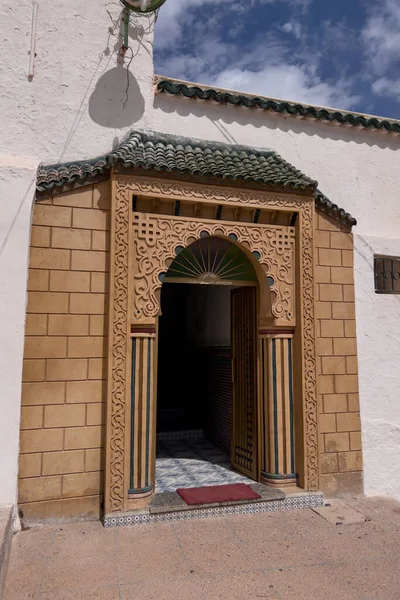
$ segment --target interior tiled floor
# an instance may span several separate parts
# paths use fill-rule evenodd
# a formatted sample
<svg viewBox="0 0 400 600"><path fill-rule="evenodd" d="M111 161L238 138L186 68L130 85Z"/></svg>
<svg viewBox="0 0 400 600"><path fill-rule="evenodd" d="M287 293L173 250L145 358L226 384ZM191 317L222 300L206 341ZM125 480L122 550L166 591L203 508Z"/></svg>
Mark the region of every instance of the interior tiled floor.
<svg viewBox="0 0 400 600"><path fill-rule="evenodd" d="M174 491L178 488L184 488L219 485L237 483L254 483L250 479L236 472L231 468L229 457L214 445L203 437L202 432L184 433L178 432L174 434L158 436L157 443L156 466L156 492Z"/></svg>
<svg viewBox="0 0 400 600"><path fill-rule="evenodd" d="M33 527L14 536L9 566L4 600L309 600L400 600L400 504L384 498L346 499L345 504L360 512L367 519L357 524L342 524L330 523L310 509L258 514L120 527L105 529L100 522L50 525Z"/></svg>

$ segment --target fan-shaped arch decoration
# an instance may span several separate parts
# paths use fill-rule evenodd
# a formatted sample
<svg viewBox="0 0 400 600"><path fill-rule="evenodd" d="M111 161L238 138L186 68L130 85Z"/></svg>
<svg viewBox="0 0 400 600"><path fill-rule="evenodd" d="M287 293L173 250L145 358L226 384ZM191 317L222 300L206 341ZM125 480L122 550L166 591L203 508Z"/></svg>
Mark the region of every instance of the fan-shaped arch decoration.
<svg viewBox="0 0 400 600"><path fill-rule="evenodd" d="M171 264L164 278L164 282L172 282L226 285L257 285L257 276L249 259L238 247L227 239L211 236L206 233L187 247L177 246L175 250L176 257Z"/></svg>

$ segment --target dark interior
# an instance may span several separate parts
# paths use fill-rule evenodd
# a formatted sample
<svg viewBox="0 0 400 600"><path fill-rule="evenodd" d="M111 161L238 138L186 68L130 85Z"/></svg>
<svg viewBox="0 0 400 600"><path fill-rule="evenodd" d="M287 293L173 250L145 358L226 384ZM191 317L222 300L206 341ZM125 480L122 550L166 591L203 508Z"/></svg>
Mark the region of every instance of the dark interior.
<svg viewBox="0 0 400 600"><path fill-rule="evenodd" d="M205 437L229 455L230 451L232 419L232 396L230 318L230 288L226 286L168 283L163 283L161 300L162 312L159 330L157 432L195 430L203 430Z"/></svg>

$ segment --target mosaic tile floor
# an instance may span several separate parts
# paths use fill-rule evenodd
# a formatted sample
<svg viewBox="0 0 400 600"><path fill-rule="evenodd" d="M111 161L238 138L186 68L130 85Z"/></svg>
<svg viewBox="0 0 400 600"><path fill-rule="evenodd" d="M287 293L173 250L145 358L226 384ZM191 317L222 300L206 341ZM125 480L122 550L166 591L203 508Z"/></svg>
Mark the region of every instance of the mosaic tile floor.
<svg viewBox="0 0 400 600"><path fill-rule="evenodd" d="M157 437L156 480L156 492L174 491L178 488L185 488L240 483L250 484L255 482L231 469L229 457L200 434L195 435L191 433L186 437L177 438L178 433Z"/></svg>

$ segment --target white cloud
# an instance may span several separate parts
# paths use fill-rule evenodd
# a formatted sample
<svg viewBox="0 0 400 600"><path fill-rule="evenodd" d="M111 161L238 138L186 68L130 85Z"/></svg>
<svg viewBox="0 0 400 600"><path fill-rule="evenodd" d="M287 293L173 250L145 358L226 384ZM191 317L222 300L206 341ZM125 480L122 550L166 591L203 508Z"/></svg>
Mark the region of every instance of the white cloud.
<svg viewBox="0 0 400 600"><path fill-rule="evenodd" d="M400 79L392 79L385 77L383 77L376 80L372 85L373 92L381 96L385 96L400 100Z"/></svg>
<svg viewBox="0 0 400 600"><path fill-rule="evenodd" d="M350 94L348 82L342 81L336 82L333 86L319 78L314 69L299 65L281 64L273 66L269 66L260 71L241 70L236 68L228 69L220 74L213 82L215 86L245 91L249 93L272 97L325 106L349 107L358 103L360 97Z"/></svg>
<svg viewBox="0 0 400 600"><path fill-rule="evenodd" d="M300 22L296 21L289 21L291 22L287 22L280 28L286 33L292 33L296 39L300 39L301 38L302 28Z"/></svg>
<svg viewBox="0 0 400 600"><path fill-rule="evenodd" d="M388 71L392 65L399 62L400 34L400 2L397 0L383 0L376 3L370 15L362 32L368 62L367 69L372 68L373 72L378 75L382 75Z"/></svg>

